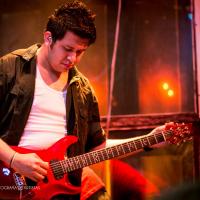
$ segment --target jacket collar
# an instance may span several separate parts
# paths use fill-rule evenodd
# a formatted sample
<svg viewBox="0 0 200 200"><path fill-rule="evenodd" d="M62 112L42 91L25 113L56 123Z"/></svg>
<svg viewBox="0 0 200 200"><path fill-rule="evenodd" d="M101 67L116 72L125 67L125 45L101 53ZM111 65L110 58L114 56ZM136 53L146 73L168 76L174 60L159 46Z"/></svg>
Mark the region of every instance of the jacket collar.
<svg viewBox="0 0 200 200"><path fill-rule="evenodd" d="M40 48L41 44L35 44L31 46L26 49L19 49L12 52L10 52L14 55L16 55L22 57L24 60L29 61L35 56L38 49ZM82 75L78 70L76 66L75 66L69 70L69 85L77 81L79 81Z"/></svg>
<svg viewBox="0 0 200 200"><path fill-rule="evenodd" d="M75 65L74 67L69 70L69 78L68 76L69 80L69 85L75 82L80 80L82 76L82 75L79 71Z"/></svg>
<svg viewBox="0 0 200 200"><path fill-rule="evenodd" d="M26 49L19 49L12 52L10 52L14 55L20 56L27 61L31 60L36 54L37 50L40 48L41 44L35 44Z"/></svg>

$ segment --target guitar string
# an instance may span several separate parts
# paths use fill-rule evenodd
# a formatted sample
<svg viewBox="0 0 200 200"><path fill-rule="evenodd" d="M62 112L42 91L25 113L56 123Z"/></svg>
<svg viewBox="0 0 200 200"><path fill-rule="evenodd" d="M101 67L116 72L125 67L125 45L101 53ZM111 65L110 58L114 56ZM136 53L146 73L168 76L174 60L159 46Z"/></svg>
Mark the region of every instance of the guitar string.
<svg viewBox="0 0 200 200"><path fill-rule="evenodd" d="M130 150L130 146L124 146L132 143L134 143L136 146L137 147L133 149L136 150L138 150L144 148L146 145L143 144L142 140L148 138L150 141L153 137L156 141L156 143L153 143L155 144L160 142L160 139L162 139L161 141L166 141L166 140L165 136L172 135L172 132L175 130L169 130L171 129L164 131L156 133L152 135L142 137L139 139L123 143L115 146L97 150L98 151L91 152L68 159L67 160L57 161L55 163L54 162L52 167L55 167L60 166L61 164L62 169L58 168L60 167L57 168L57 172L61 173L65 173L69 171L69 166L71 167L70 171L84 167L90 165L87 161L89 161L88 157L93 159L93 162L89 162L92 164L93 163L97 163L102 161L105 160L104 156L106 156L107 154L107 159L112 158L108 156L108 150L109 152L110 150L113 155L113 158L121 154L116 155L114 151L115 150L119 151L120 150L116 148L120 147L124 152L124 154L132 152ZM84 155L86 161L83 163L81 158L83 158L83 155ZM148 146L152 146L153 144L151 144L147 145ZM138 147L137 145L140 144L139 148L137 148ZM101 159L101 155L103 157L103 159ZM101 154L100 156L99 153ZM87 165L84 164L86 163ZM128 152L127 150L128 148ZM94 157L95 155L95 159Z"/></svg>
<svg viewBox="0 0 200 200"><path fill-rule="evenodd" d="M136 147L138 147L138 148L133 149L135 150L143 148L145 146L142 142L141 139L145 139L149 138L150 140L156 136L157 139L159 140L161 137L163 142L166 139L163 137L163 133L161 132L156 134L144 137L140 139L138 139L134 141L130 141L131 144L132 142L136 143ZM82 164L84 163L81 164L82 159L79 159L83 157L82 155L80 155L72 158L70 158L70 160L76 165L75 167L72 163L70 166L72 166L72 170L75 169L81 168L86 165ZM94 155L96 159L93 159L93 162L94 164L96 160L98 162L103 160L99 158L99 153L104 156L105 155L107 154L106 149L100 149L99 151L91 152L87 155L91 154L94 158ZM62 169L57 171L62 172L67 172L66 167L63 168L63 166L66 166L66 160L62 161L59 161L55 163L54 162L54 166L58 166L60 162ZM127 153L127 147L119 145L118 145L113 148L112 146L112 149L108 149L111 150L113 153L113 150L117 150L117 147L121 147L121 149L123 149L125 155ZM165 131L164 133L166 136L168 132L169 133L171 134L172 131L170 129L169 131ZM117 156L114 151L114 153L113 157ZM87 159L85 158L86 162L87 166L88 164ZM128 145L128 143L124 143L124 145ZM149 144L150 147L153 144ZM139 148L138 146L137 145L140 144ZM109 158L108 154L107 157ZM125 147L126 149L124 149ZM69 158L68 160L69 162ZM102 159L104 160L106 159ZM67 166L69 166L68 164ZM156 142L157 144L157 141ZM85 156L86 157L86 154Z"/></svg>
<svg viewBox="0 0 200 200"><path fill-rule="evenodd" d="M54 173L58 173L56 172L61 173L69 170L65 170L65 168L67 168L62 166L66 166L66 163L68 168L69 168L69 166L72 168L73 171L74 167L76 168L78 167L79 169L79 166L74 166L73 164L69 165L69 163L70 163L72 162L69 162L67 163L65 159L64 161L59 161L52 163L51 162L51 167L54 168ZM100 157L99 156L98 154L101 153L102 155L102 151L98 150L100 151L96 151L95 153L95 157L96 156ZM76 164L77 164L76 160L74 158L70 158L70 160L74 161L76 161L72 163ZM82 159L78 159L82 157L75 157L78 161ZM98 158L97 161L97 162L101 160L101 159ZM80 169L82 165L80 163ZM92 154L93 156L94 157L94 153ZM135 141L136 143L138 142L136 141ZM105 150L104 154L106 152ZM87 161L86 162L88 165ZM95 161L94 159L93 161ZM86 155L85 156L86 158ZM69 161L69 158L68 160Z"/></svg>

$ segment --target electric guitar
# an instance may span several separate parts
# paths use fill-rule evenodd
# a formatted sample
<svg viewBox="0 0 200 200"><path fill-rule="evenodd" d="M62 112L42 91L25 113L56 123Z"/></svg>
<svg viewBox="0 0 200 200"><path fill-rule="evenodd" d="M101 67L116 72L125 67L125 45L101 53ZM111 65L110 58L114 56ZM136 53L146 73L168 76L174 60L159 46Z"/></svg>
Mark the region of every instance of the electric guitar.
<svg viewBox="0 0 200 200"><path fill-rule="evenodd" d="M159 131L154 134L139 137L127 142L117 145L110 147L105 148L80 155L70 158L64 159L64 155L66 150L69 146L77 141L77 137L73 136L67 136L63 138L57 142L49 148L45 150L32 151L28 149L17 147L11 146L14 150L20 153L35 153L41 157L45 161L49 162L50 166L46 177L43 181L37 182L30 181L30 179L24 177L7 166L2 162L0 162L0 198L1 200L5 199L10 200L15 199L30 200L50 200L54 196L58 194L77 194L81 192L81 188L73 185L68 181L67 173L102 161L107 160L134 152L145 148L150 147L155 144L161 143L167 141L170 143L175 144L180 143L186 141L191 138L192 124L183 124L175 123L172 125L167 125L163 131Z"/></svg>

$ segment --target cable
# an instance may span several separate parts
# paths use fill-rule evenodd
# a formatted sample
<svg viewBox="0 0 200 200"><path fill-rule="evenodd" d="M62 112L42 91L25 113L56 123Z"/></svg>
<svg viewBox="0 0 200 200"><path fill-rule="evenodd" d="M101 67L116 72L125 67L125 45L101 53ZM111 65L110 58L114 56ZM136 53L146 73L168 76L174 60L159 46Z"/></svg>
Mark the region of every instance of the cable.
<svg viewBox="0 0 200 200"><path fill-rule="evenodd" d="M114 77L115 73L115 69L117 53L118 44L119 36L120 21L121 13L121 6L122 0L118 0L118 8L117 17L116 26L114 42L114 46L113 51L111 64L110 77L110 85L108 99L108 110L107 114L106 129L106 133L108 138L109 132L110 123L111 117L112 105L113 95L113 91L115 78ZM110 166L110 162L108 161L106 161L106 187L107 191L111 196L111 191Z"/></svg>
<svg viewBox="0 0 200 200"><path fill-rule="evenodd" d="M121 1L123 0L118 0L118 9L116 25L115 38L114 43L114 47L113 51L111 64L110 77L110 85L108 103L108 107L107 118L106 127L107 137L109 133L109 131L110 123L112 107L113 93L114 84L115 78L114 79L115 71L116 60L118 44L119 36L120 21L121 11Z"/></svg>

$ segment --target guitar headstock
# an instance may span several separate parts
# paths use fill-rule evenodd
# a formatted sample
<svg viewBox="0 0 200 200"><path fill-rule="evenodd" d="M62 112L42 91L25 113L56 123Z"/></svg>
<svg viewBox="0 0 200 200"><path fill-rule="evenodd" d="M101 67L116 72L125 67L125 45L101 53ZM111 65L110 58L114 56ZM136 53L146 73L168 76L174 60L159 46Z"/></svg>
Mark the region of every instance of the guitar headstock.
<svg viewBox="0 0 200 200"><path fill-rule="evenodd" d="M165 133L169 133L166 138L169 143L174 144L178 144L178 145L183 142L185 142L192 139L192 123L170 123L165 125Z"/></svg>

